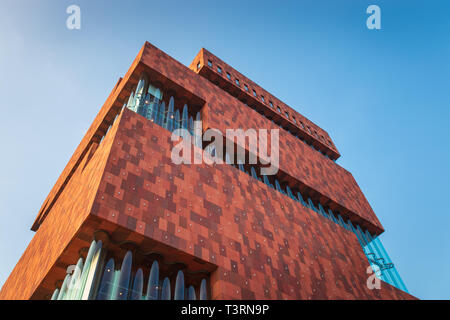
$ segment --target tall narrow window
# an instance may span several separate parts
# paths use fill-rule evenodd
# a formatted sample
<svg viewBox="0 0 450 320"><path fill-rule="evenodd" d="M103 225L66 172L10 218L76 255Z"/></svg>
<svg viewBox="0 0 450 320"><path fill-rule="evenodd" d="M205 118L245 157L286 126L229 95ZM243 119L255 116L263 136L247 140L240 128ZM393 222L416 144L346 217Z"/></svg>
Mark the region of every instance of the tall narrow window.
<svg viewBox="0 0 450 320"><path fill-rule="evenodd" d="M264 96L261 96L261 99L264 104L265 102Z"/></svg>
<svg viewBox="0 0 450 320"><path fill-rule="evenodd" d="M197 64L197 70L199 70L201 65L199 61Z"/></svg>
<svg viewBox="0 0 450 320"><path fill-rule="evenodd" d="M212 67L212 61L210 60L208 60L208 66L211 67Z"/></svg>
<svg viewBox="0 0 450 320"><path fill-rule="evenodd" d="M289 116L288 112L285 112L286 119L287 118L289 118Z"/></svg>
<svg viewBox="0 0 450 320"><path fill-rule="evenodd" d="M257 96L257 94L255 90L253 90L253 94L256 98Z"/></svg>
<svg viewBox="0 0 450 320"><path fill-rule="evenodd" d="M244 87L247 92L249 91L249 89L247 85L245 84L244 83Z"/></svg>
<svg viewBox="0 0 450 320"><path fill-rule="evenodd" d="M281 112L281 111L280 107L277 106L277 110L280 114Z"/></svg>
<svg viewBox="0 0 450 320"><path fill-rule="evenodd" d="M219 65L217 68L218 73L222 74L222 69Z"/></svg>
<svg viewBox="0 0 450 320"><path fill-rule="evenodd" d="M227 72L226 74L228 79L231 80L231 76L230 73Z"/></svg>
<svg viewBox="0 0 450 320"><path fill-rule="evenodd" d="M239 79L236 79L235 82L237 86L241 86L240 85Z"/></svg>
<svg viewBox="0 0 450 320"><path fill-rule="evenodd" d="M271 108L274 108L274 106L272 102L273 101L269 101L269 104Z"/></svg>

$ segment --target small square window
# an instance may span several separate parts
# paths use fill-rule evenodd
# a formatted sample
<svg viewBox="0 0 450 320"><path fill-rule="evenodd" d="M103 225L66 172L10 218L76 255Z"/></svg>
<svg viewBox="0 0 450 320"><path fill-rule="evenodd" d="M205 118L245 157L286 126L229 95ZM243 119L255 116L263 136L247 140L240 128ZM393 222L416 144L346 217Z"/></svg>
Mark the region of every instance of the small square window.
<svg viewBox="0 0 450 320"><path fill-rule="evenodd" d="M256 98L257 96L257 94L255 90L253 90L253 94Z"/></svg>
<svg viewBox="0 0 450 320"><path fill-rule="evenodd" d="M249 91L249 89L247 85L245 84L244 83L244 87L247 92Z"/></svg>
<svg viewBox="0 0 450 320"><path fill-rule="evenodd" d="M219 65L217 68L218 73L222 74L222 69Z"/></svg>
<svg viewBox="0 0 450 320"><path fill-rule="evenodd" d="M227 73L227 77L230 81L231 80L231 76L230 73L227 72L226 75Z"/></svg>
<svg viewBox="0 0 450 320"><path fill-rule="evenodd" d="M274 107L272 101L269 101L269 104L272 109Z"/></svg>
<svg viewBox="0 0 450 320"><path fill-rule="evenodd" d="M240 83L238 79L236 79L235 82L237 86L240 86Z"/></svg>
<svg viewBox="0 0 450 320"><path fill-rule="evenodd" d="M208 60L208 66L211 67L212 67L212 61L210 60Z"/></svg>

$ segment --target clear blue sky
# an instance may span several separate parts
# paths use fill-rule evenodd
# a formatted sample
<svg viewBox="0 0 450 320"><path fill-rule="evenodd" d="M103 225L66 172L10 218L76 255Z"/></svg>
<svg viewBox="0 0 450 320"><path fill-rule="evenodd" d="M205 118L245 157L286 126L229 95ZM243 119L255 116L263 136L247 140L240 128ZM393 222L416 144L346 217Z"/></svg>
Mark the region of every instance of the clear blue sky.
<svg viewBox="0 0 450 320"><path fill-rule="evenodd" d="M450 299L450 216L447 204L450 176L449 122L450 116L450 1L442 1L258 1L33 1L1 0L0 7L0 90L1 101L0 134L1 151L0 165L0 286L4 282L34 234L29 229L42 203L118 78L124 74L146 39L187 66L203 46L322 127L330 133L342 155L338 163L352 172L386 230L382 240L411 293L422 299ZM382 14L382 30L372 31L366 28L366 8L371 4L380 5ZM66 28L66 9L71 3L81 6L81 31L71 31Z"/></svg>

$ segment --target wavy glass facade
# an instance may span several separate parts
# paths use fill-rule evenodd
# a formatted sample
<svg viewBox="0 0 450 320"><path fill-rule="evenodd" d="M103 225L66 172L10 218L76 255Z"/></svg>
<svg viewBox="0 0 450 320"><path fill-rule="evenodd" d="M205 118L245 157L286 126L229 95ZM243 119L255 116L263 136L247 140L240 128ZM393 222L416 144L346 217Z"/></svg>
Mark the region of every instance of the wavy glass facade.
<svg viewBox="0 0 450 320"><path fill-rule="evenodd" d="M97 241L93 240L85 260L81 257L66 276L60 287L56 288L52 295L50 300L172 300L198 300L207 300L207 279L203 278L198 285L185 283L185 277L182 270L176 271L174 290L172 294L170 277L160 275L160 262L153 260L150 268L133 266L133 251L127 251L122 261L118 261L108 253L101 240ZM143 272L149 268L148 275Z"/></svg>
<svg viewBox="0 0 450 320"><path fill-rule="evenodd" d="M0 292L0 299L50 299L57 300L80 299L122 300L285 299L413 299L379 239L384 229L350 172L335 162L341 156L327 132L205 49L200 51L188 68L147 42L142 48L127 73L119 80L41 207L31 229L37 232ZM233 164L227 150L216 150L202 141L202 135L209 127L224 132L228 129L279 129L280 149L278 172L271 176L259 174L261 164ZM175 129L186 129L192 136L192 147L216 157L223 154L224 164L174 164L170 152L175 145L170 136ZM370 266L380 280L380 288L367 286ZM252 150L235 142L235 148L243 147L248 157ZM195 125L201 120L201 129Z"/></svg>

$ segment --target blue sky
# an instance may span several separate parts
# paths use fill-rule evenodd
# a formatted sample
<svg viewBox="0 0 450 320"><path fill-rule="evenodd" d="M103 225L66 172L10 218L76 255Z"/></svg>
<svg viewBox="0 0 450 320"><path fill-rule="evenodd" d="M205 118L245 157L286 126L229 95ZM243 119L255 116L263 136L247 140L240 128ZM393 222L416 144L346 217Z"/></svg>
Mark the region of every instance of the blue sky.
<svg viewBox="0 0 450 320"><path fill-rule="evenodd" d="M447 208L450 154L449 142L450 42L450 3L446 1L270 1L44 1L2 0L0 6L0 94L1 98L0 137L1 148L0 169L0 286L4 282L33 236L29 229L42 203L118 78L124 74L146 39L187 66L203 46L329 132L342 155L337 163L352 172L386 230L381 238L410 292L421 299L450 299L450 216ZM381 7L381 30L367 30L365 10L372 3ZM72 3L81 7L81 30L66 29L66 9Z"/></svg>

